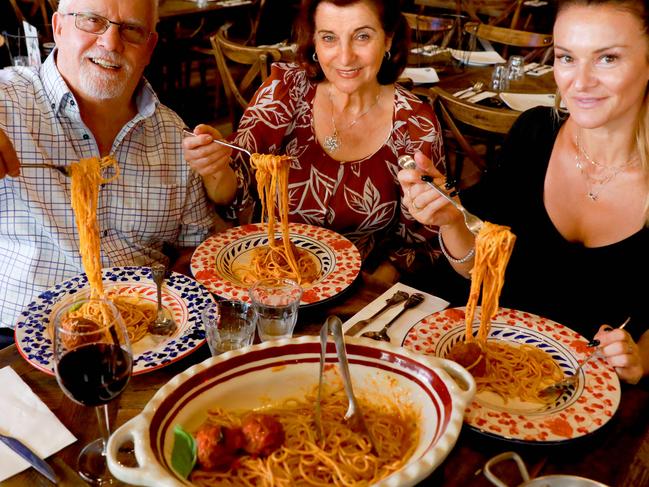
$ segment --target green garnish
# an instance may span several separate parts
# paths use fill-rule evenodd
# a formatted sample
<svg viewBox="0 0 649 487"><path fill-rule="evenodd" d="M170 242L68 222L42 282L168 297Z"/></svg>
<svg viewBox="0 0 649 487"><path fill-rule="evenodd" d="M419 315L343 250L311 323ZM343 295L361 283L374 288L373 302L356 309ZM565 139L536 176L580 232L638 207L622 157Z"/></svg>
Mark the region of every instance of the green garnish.
<svg viewBox="0 0 649 487"><path fill-rule="evenodd" d="M177 474L186 479L194 468L197 458L197 447L196 442L192 435L184 430L180 425L176 425L174 429L174 442L171 459L172 468L176 471Z"/></svg>
<svg viewBox="0 0 649 487"><path fill-rule="evenodd" d="M84 303L80 302L73 305L69 308L68 312L73 312L78 310L83 304Z"/></svg>

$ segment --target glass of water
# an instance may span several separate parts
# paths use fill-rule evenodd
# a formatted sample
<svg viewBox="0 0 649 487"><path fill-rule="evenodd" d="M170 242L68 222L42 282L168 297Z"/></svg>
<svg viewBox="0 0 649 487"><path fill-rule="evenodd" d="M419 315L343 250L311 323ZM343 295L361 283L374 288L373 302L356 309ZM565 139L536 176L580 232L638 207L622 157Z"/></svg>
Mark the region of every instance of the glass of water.
<svg viewBox="0 0 649 487"><path fill-rule="evenodd" d="M257 329L261 340L266 341L292 337L293 332L297 319L299 307L303 290L298 283L290 279L280 278L272 278L258 281L250 288L249 293L254 310L257 324Z"/></svg>
<svg viewBox="0 0 649 487"><path fill-rule="evenodd" d="M227 351L234 350L245 347L251 344L254 338L255 322L254 312L250 304L234 300L225 300L218 302L211 302L202 310L202 318L206 333L206 339L212 355L215 356Z"/></svg>

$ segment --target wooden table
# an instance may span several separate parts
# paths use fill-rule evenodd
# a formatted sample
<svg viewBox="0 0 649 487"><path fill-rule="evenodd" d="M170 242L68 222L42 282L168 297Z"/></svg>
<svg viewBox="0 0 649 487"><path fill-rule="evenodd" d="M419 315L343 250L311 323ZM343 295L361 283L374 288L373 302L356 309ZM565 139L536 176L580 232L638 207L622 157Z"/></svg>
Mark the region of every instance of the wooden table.
<svg viewBox="0 0 649 487"><path fill-rule="evenodd" d="M591 478L615 487L639 487L649 483L649 382L645 381L639 385L623 387L621 404L613 419L600 430L586 438L562 445L548 446L525 446L483 436L464 426L456 445L446 459L422 485L453 487L486 487L492 485L480 472L486 460L500 452L516 450L524 459L532 476L552 474L573 474ZM75 472L76 457L84 445L98 436L94 411L70 401L59 388L55 378L35 369L20 356L14 345L0 351L0 367L10 365L56 415L77 437L78 441L47 459L61 480L60 485L70 486L85 485ZM140 412L158 389L175 375L190 366L210 356L205 345L190 355L162 369L132 378L126 390L109 405L111 425L116 428ZM346 319L385 290L389 285L376 281L364 280L353 285L349 291L333 302L301 313L296 333L315 333L327 314L338 314L341 318ZM43 486L53 485L31 468L1 484L8 487ZM498 472L509 485L517 485L521 482L513 465L504 465Z"/></svg>
<svg viewBox="0 0 649 487"><path fill-rule="evenodd" d="M159 7L159 18L162 20L174 17L187 15L202 14L217 10L242 6L249 6L253 4L253 0L244 0L240 3L227 4L227 2L207 1L202 4L192 0L161 0Z"/></svg>

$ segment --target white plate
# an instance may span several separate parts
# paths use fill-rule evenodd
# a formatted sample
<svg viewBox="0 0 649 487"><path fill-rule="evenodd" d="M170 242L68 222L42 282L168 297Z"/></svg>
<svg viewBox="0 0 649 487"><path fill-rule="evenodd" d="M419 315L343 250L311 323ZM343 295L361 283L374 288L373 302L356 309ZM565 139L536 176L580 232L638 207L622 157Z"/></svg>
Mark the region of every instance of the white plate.
<svg viewBox="0 0 649 487"><path fill-rule="evenodd" d="M511 400L505 404L502 399L487 392L479 392L466 412L465 421L473 429L484 434L523 443L544 444L560 443L579 438L594 432L610 420L619 406L621 391L620 383L616 373L604 358L599 357L589 361L579 374L579 381L576 386L567 388L554 403L546 406L518 400ZM500 307L492 323L489 338L534 345L550 354L565 373L571 374L590 353L586 339L574 331L556 322L525 312ZM430 315L412 328L404 341L403 346L416 352L445 357L455 343L465 338L464 308L452 308ZM479 307L473 329L479 327Z"/></svg>
<svg viewBox="0 0 649 487"><path fill-rule="evenodd" d="M537 106L541 106L554 107L555 103L555 94L547 93L549 94L534 94L512 93L501 92L499 95L502 100L512 109L521 112Z"/></svg>
<svg viewBox="0 0 649 487"><path fill-rule="evenodd" d="M164 282L162 293L162 305L171 313L177 325L177 330L170 336L147 335L132 345L133 359L133 375L143 374L157 369L176 361L192 352L205 342L205 335L200 312L212 298L205 288L189 277L176 273L172 273ZM52 311L65 304L88 295L87 277L84 273L67 280L42 293L19 315L15 331L15 341L19 352L31 365L48 374L54 375L54 364L52 342L48 331L49 317ZM118 291L122 293L137 293L144 299L157 305L157 291L152 279L149 267L116 267L102 269L104 289L108 291Z"/></svg>
<svg viewBox="0 0 649 487"><path fill-rule="evenodd" d="M214 294L230 299L249 301L248 290L249 286L241 282L233 269L250 262L252 249L268 244L267 232L263 224L250 224L228 229L211 236L198 246L191 258L191 271L195 278ZM289 223L290 241L298 248L308 251L316 261L320 269L319 277L310 284L305 286L300 306L311 305L332 298L348 287L360 273L361 261L359 252L352 242L343 236L331 230L316 226L298 223ZM276 232L277 238L281 236L280 232Z"/></svg>
<svg viewBox="0 0 649 487"><path fill-rule="evenodd" d="M454 59L472 66L484 66L496 64L506 63L507 61L495 51L466 51L451 49L451 54Z"/></svg>

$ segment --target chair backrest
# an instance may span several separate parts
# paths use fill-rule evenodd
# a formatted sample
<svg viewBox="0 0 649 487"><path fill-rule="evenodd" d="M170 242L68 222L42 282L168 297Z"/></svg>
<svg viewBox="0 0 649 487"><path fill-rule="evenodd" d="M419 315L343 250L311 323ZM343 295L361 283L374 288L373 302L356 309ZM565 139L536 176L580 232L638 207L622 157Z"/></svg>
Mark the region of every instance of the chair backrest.
<svg viewBox="0 0 649 487"><path fill-rule="evenodd" d="M447 45L455 25L454 19L445 17L437 17L403 12L412 32L413 41L420 45L436 43L443 47Z"/></svg>
<svg viewBox="0 0 649 487"><path fill-rule="evenodd" d="M255 91L268 76L271 63L282 59L282 54L280 50L275 48L247 46L228 39L227 35L228 23L219 29L210 39L212 45L218 71L222 81L230 112L233 128L235 129L242 114Z"/></svg>
<svg viewBox="0 0 649 487"><path fill-rule="evenodd" d="M446 143L449 137L456 142L464 156L468 157L479 170L485 170L492 154L483 155L474 147L473 136L480 133L486 137L482 139L503 139L520 114L520 112L508 109L498 109L481 106L455 97L439 87L430 87L429 92L429 97L436 111L445 130ZM462 178L462 164L456 160L455 166L447 169L449 179L459 185ZM474 129L469 132L466 128ZM486 148L489 152L492 147Z"/></svg>
<svg viewBox="0 0 649 487"><path fill-rule="evenodd" d="M465 32L477 38L497 43L503 46L500 53L506 59L508 52L508 47L527 48L528 51L525 57L527 61L541 55L546 51L552 47L554 37L550 34L544 34L496 26L475 22L469 22L464 25Z"/></svg>

